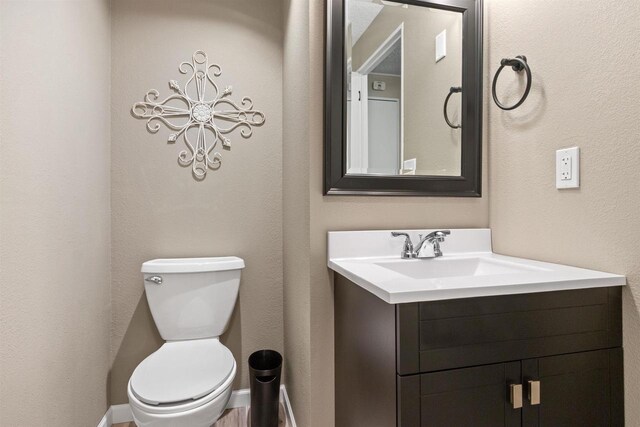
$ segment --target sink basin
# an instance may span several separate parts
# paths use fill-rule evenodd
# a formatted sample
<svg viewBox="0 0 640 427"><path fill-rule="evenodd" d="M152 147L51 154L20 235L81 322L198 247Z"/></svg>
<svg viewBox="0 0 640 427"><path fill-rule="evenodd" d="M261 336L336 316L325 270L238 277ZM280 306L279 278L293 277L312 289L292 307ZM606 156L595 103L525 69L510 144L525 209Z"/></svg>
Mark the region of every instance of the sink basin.
<svg viewBox="0 0 640 427"><path fill-rule="evenodd" d="M378 262L374 263L378 266L388 269L405 276L415 279L431 279L447 277L481 276L492 275L509 274L545 270L533 267L504 262L478 257L470 257L468 258L455 258L451 259L443 258L427 259L397 260Z"/></svg>

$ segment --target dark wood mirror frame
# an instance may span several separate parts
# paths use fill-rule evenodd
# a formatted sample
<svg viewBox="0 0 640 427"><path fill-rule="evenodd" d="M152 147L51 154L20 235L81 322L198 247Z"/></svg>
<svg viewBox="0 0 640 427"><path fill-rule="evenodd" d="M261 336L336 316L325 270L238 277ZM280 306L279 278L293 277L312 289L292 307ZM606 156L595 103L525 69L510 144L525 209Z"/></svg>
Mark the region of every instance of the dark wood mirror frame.
<svg viewBox="0 0 640 427"><path fill-rule="evenodd" d="M393 0L398 2L453 11L462 13L463 33L462 96L461 176L430 176L406 175L392 176L346 175L346 77L344 40L345 36L345 0L327 0L326 8L325 45L325 106L324 195L374 195L481 197L482 136L482 0L441 0L435 1L413 0Z"/></svg>

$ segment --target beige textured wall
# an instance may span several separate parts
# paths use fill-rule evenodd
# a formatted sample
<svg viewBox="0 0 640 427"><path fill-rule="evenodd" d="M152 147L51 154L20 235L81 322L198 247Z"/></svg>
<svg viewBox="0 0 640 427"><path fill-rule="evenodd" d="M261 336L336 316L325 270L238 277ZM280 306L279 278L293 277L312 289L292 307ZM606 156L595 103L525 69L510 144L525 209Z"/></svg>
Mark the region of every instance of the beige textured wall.
<svg viewBox="0 0 640 427"><path fill-rule="evenodd" d="M311 338L310 323L311 314L310 301L310 280L309 267L310 263L309 168L309 116L310 92L308 88L310 67L309 58L309 0L284 0L284 44L283 67L284 94L283 113L284 120L283 137L283 197L284 247L283 260L284 282L284 331L286 384L298 426L305 427L311 425L309 406L312 392L310 365Z"/></svg>
<svg viewBox="0 0 640 427"><path fill-rule="evenodd" d="M95 426L106 411L111 313L110 300L109 142L110 48L109 2L101 0L67 1L5 1L0 2L0 212L0 426Z"/></svg>
<svg viewBox="0 0 640 427"><path fill-rule="evenodd" d="M461 163L461 131L452 129L444 121L442 110L444 100L451 86L460 86L462 78L462 15L455 12L443 11L417 6L411 6L407 9L399 7L386 6L377 16L353 47L353 69L357 70L400 25L404 24L403 46L404 54L404 78L405 90L403 103L404 113L404 159L417 158L417 173L425 175L460 175ZM435 63L435 37L446 28L447 32L447 57ZM455 123L459 123L460 95L453 95L449 104L450 119Z"/></svg>
<svg viewBox="0 0 640 427"><path fill-rule="evenodd" d="M628 275L628 286L623 292L624 317L626 425L640 426L640 364L640 196L638 192L638 163L640 159L640 57L637 52L640 41L640 2L633 0L606 2L591 0L521 0L515 6L512 0L486 0L489 27L486 42L491 77L502 57L520 54L526 55L532 68L534 82L530 97L522 107L512 112L502 112L491 101L488 105L489 112L490 188L491 195L490 214L496 252L596 269ZM578 145L581 150L581 188L576 190L555 190L555 149ZM507 92L517 94L518 85L509 69L502 84L504 97Z"/></svg>
<svg viewBox="0 0 640 427"><path fill-rule="evenodd" d="M159 257L178 257L236 255L245 259L246 267L242 274L239 299L229 329L221 341L232 350L239 368L234 388L248 387L247 358L254 350L267 347L283 352L282 251L282 4L280 0L257 1L247 0L136 0L114 0L112 28L112 136L112 219L113 299L111 396L113 405L126 402L126 384L136 365L162 343L151 317L144 294L140 266L143 261ZM211 61L222 66L221 86L233 85L233 100L249 95L266 116L266 125L255 129L252 139L243 139L237 131L232 136L232 150L220 150L223 155L222 168L209 172L203 182L194 181L189 168L178 167L177 156L184 143L166 144L167 129L150 135L143 122L130 115L131 104L142 99L148 89L155 88L163 94L169 94L168 80L185 81L177 68L180 62L189 60L198 48L208 53Z"/></svg>
<svg viewBox="0 0 640 427"><path fill-rule="evenodd" d="M405 107L405 132L407 136L404 149L404 159L418 158L416 174L453 175L461 175L461 130L448 127L443 116L443 102L451 86L462 86L462 15L455 12L432 10L428 14L428 25L421 26L417 38L423 42L419 63L411 68L406 68L407 80L419 82L419 91L407 91L416 97L415 102L408 98ZM435 63L435 37L446 28L447 57ZM460 123L460 94L455 94L449 99L448 112L450 119L453 123ZM413 123L421 124L415 130L408 126ZM407 58L416 53L406 53Z"/></svg>

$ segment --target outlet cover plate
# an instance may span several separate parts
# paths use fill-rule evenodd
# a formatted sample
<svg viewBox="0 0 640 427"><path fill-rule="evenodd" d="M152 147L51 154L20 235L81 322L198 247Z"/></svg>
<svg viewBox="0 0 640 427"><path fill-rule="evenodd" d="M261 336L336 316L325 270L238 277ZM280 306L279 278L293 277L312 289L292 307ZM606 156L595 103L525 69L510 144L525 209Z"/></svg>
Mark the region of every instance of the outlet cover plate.
<svg viewBox="0 0 640 427"><path fill-rule="evenodd" d="M579 147L573 147L571 148L556 150L556 188L558 189L579 188L580 184L579 180L580 168Z"/></svg>

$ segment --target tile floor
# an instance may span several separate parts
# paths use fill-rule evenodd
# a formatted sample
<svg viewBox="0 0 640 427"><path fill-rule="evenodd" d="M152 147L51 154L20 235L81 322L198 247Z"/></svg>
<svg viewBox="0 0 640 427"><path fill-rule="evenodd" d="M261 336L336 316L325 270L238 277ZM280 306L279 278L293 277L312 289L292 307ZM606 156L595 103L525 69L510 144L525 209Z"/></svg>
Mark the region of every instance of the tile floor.
<svg viewBox="0 0 640 427"><path fill-rule="evenodd" d="M247 407L240 408L227 409L222 416L212 427L249 427L250 415ZM289 427L290 424L287 422L283 405L281 403L280 408L280 420L279 427ZM131 422L123 423L113 424L113 427L136 427L135 423Z"/></svg>

